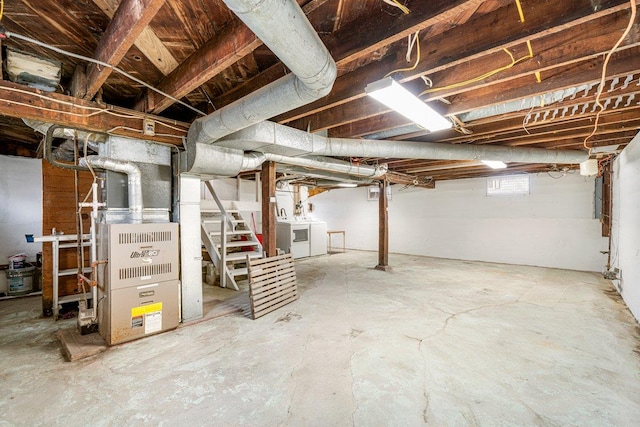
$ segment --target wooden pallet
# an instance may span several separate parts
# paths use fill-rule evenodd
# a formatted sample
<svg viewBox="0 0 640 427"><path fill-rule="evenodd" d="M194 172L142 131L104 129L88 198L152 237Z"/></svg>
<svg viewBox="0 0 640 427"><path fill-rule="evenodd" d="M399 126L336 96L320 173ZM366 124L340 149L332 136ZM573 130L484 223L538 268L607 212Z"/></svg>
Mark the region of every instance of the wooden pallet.
<svg viewBox="0 0 640 427"><path fill-rule="evenodd" d="M294 260L291 254L288 254L279 256L267 258L247 260L251 309L253 318L256 319L298 299L296 276Z"/></svg>

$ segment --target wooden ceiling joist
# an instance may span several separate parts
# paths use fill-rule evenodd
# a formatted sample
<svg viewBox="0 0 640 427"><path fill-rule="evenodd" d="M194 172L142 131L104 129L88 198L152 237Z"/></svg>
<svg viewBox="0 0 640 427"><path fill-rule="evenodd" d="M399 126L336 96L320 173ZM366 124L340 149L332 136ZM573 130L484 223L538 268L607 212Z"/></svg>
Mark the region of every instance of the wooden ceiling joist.
<svg viewBox="0 0 640 427"><path fill-rule="evenodd" d="M234 18L227 25L218 36L214 37L193 53L171 73L157 85L158 89L178 99L182 98L196 89L258 48L262 43L253 32L238 19ZM136 110L158 113L163 111L175 102L171 99L150 91L146 91L144 96L135 106ZM302 9L306 14L315 10L328 0L314 0ZM219 107L218 103L213 104Z"/></svg>
<svg viewBox="0 0 640 427"><path fill-rule="evenodd" d="M422 52L421 59L416 68L396 75L396 79L401 82L408 82L433 73L499 52L504 55L503 49L511 49L524 46L528 40L533 42L537 39L566 30L576 25L589 22L620 11L629 7L629 3L622 0L612 0L605 2L603 9L595 13L591 6L582 1L562 2L556 2L551 5L543 0L530 0L527 18L524 24L512 18L518 14L514 6L508 6L500 9L494 14L479 17L431 39L422 41ZM381 79L388 72L407 67L403 52L387 64L372 63L337 79L332 91L328 96L321 100L281 115L274 119L280 123L299 128L305 122L296 120L365 96L364 87L367 83ZM491 32L479 32L476 28L493 28ZM562 13L554 14L554 8L561 9ZM501 27L496 29L496 23ZM355 86L354 81L360 82Z"/></svg>
<svg viewBox="0 0 640 427"><path fill-rule="evenodd" d="M186 136L189 124L151 115L144 115L139 112L111 106L107 106L56 93L49 93L6 81L0 81L0 115L15 118L22 118L78 128L90 131L138 138L176 145L182 145L183 138ZM156 135L143 135L143 118L155 121Z"/></svg>
<svg viewBox="0 0 640 427"><path fill-rule="evenodd" d="M173 71L179 65L177 60L158 37L156 33L148 25L140 33L134 44L163 75L166 75ZM113 18L121 0L92 0L109 18Z"/></svg>
<svg viewBox="0 0 640 427"><path fill-rule="evenodd" d="M346 24L340 29L323 40L335 61L338 67L371 54L382 47L392 44L421 29L442 21L448 17L477 7L482 2L477 0L455 1L440 0L436 2L419 2L411 7L411 14L398 17L378 12L375 20L369 15ZM226 105L256 90L262 86L285 75L286 71L282 64L277 64L229 93L215 99L214 103L218 108Z"/></svg>
<svg viewBox="0 0 640 427"><path fill-rule="evenodd" d="M102 37L94 54L94 59L108 64L112 66L117 66L164 3L164 0L123 0L120 4ZM111 68L100 66L92 62L87 66L86 77L86 87L83 98L92 99L112 72Z"/></svg>

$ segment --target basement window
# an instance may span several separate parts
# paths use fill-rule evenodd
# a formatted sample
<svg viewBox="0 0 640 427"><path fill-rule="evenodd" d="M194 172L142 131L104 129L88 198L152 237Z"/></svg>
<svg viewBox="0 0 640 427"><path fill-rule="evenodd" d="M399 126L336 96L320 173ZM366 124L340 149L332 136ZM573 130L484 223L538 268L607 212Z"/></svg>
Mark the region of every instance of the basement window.
<svg viewBox="0 0 640 427"><path fill-rule="evenodd" d="M518 195L530 195L530 179L529 175L524 174L522 175L511 175L487 178L487 196Z"/></svg>

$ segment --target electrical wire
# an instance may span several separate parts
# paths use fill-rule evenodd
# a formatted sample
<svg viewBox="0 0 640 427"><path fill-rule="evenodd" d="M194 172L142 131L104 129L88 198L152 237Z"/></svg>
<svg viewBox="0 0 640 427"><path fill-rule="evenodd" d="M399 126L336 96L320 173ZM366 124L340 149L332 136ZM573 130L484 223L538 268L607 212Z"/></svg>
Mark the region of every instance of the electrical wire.
<svg viewBox="0 0 640 427"><path fill-rule="evenodd" d="M515 0L515 1L518 11L520 19L520 20L523 24L525 21L524 15L522 7L520 0Z"/></svg>
<svg viewBox="0 0 640 427"><path fill-rule="evenodd" d="M411 12L410 11L407 7L402 4L397 0L383 0L383 2L395 7L399 8L405 15L407 15Z"/></svg>
<svg viewBox="0 0 640 427"><path fill-rule="evenodd" d="M386 78L393 74L398 72L409 71L416 69L420 61L420 57L421 55L420 51L419 30L412 35L408 35L408 42L407 61L409 62L410 58L410 54L413 49L414 44L417 50L416 60L413 66L406 68L397 69L390 72L383 77Z"/></svg>
<svg viewBox="0 0 640 427"><path fill-rule="evenodd" d="M103 61L101 61L82 55L73 53L48 44L32 38L8 31L6 31L5 34L7 38L14 38L25 41L55 52L78 59L108 68L132 80L165 97L205 117L206 113L180 100L165 92L160 90L117 67Z"/></svg>
<svg viewBox="0 0 640 427"><path fill-rule="evenodd" d="M44 111L50 111L70 115L76 117L88 118L100 114L106 114L122 118L131 118L144 119L150 117L142 112L140 114L124 113L119 113L108 108L102 108L84 105L80 105L74 102L65 101L41 94L16 88L6 87L0 87L1 90L5 90L11 92L15 92L37 97L46 100L55 102L59 104L82 109L89 110L95 112L86 114L76 113L36 106L34 105L6 99L2 101L28 107ZM177 123L177 121L157 116L154 116L153 119L156 123L161 124L172 129L187 133L189 130L171 126L165 122Z"/></svg>
<svg viewBox="0 0 640 427"><path fill-rule="evenodd" d="M512 53L508 49L504 48L503 51L511 58L511 63L507 65L493 70L468 80L456 83L446 86L433 88L433 87L424 91L419 95L423 95L440 91L462 87L472 83L476 83L501 72L509 69L521 62L534 57L529 42L527 42L529 53L525 56L516 60Z"/></svg>
<svg viewBox="0 0 640 427"><path fill-rule="evenodd" d="M630 0L631 10L631 15L627 27L619 39L613 47L607 54L603 63L601 78L595 100L595 104L599 109L595 116L593 132L584 139L583 144L584 148L588 150L591 156L591 147L587 146L587 143L590 138L594 136L597 131L600 116L604 109L604 106L599 102L604 88L608 64L612 56L628 35L634 24L637 12L636 0Z"/></svg>
<svg viewBox="0 0 640 427"><path fill-rule="evenodd" d="M117 117L142 120L146 118L144 114L139 115L118 113L108 109L79 105L71 102L60 100L40 94L9 87L2 87L0 89L15 92L26 94L65 105L88 110L93 111L92 113L77 113L55 109L37 106L32 104L6 99L2 100L5 102L38 110L68 115L75 117L86 118L102 114L107 114ZM152 119L158 124L177 131L187 133L188 130L173 126L164 122L164 118L157 117ZM143 130L119 126L105 132L110 133L119 129L123 129L133 131L143 134ZM169 134L158 134L155 136L166 136L181 139L185 137Z"/></svg>

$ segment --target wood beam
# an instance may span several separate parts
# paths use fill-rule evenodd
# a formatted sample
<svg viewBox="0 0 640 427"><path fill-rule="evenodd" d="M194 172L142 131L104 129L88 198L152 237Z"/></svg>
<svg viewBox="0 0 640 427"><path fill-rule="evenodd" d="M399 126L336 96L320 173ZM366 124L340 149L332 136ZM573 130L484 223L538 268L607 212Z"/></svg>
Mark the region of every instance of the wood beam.
<svg viewBox="0 0 640 427"><path fill-rule="evenodd" d="M140 33L134 44L145 56L163 75L167 75L179 66L178 62L172 54L166 47L153 30L148 25ZM113 18L121 0L92 0L109 18Z"/></svg>
<svg viewBox="0 0 640 427"><path fill-rule="evenodd" d="M219 36L212 39L192 54L184 61L170 74L157 85L158 89L179 99L185 96L263 44L239 19L234 19L223 29ZM161 112L173 104L173 100L151 91L147 91L145 97L137 103L135 108L139 110L157 113Z"/></svg>
<svg viewBox="0 0 640 427"><path fill-rule="evenodd" d="M388 212L388 200L386 192L388 184L386 180L384 180L379 182L379 226L378 233L378 264L374 269L384 271L390 271L391 267L389 266L388 257L389 253L388 248L388 233L389 229Z"/></svg>
<svg viewBox="0 0 640 427"><path fill-rule="evenodd" d="M451 105L445 109L445 115L458 114L484 107L501 104L505 102L522 99L537 95L574 87L585 84L597 84L600 80L602 71L603 57L598 57L584 62L560 69L555 69L553 74L544 78L541 83L537 83L528 76L517 79L511 82L509 87L500 89L499 87L489 86L466 92L455 96L450 99ZM630 74L634 74L640 70L640 47L635 47L617 52L612 56L608 68L608 81L618 76L623 78Z"/></svg>
<svg viewBox="0 0 640 427"><path fill-rule="evenodd" d="M420 188L433 189L435 188L435 181L431 180L425 180L419 177L414 175L406 174L395 171L388 171L385 176L386 180L391 184L397 184L411 186Z"/></svg>
<svg viewBox="0 0 640 427"><path fill-rule="evenodd" d="M185 96L217 75L262 45L262 41L247 27L239 19L233 18L226 26L218 36L211 39L192 54L156 86L158 89L179 99ZM146 91L144 96L135 106L136 110L158 113L163 111L175 102L154 92ZM314 0L301 9L306 13L315 10L328 0ZM214 101L215 106L220 107L218 103Z"/></svg>
<svg viewBox="0 0 640 427"><path fill-rule="evenodd" d="M328 37L324 38L324 42L339 68L351 62L368 56L383 47L403 39L419 30L453 18L458 15L478 8L482 1L476 0L458 0L452 1L439 0L418 2L411 5L411 13L407 15L396 16L376 12L377 16L368 15L350 22ZM282 63L278 63L241 85L215 99L214 104L219 108L245 96L265 85L284 76L286 71ZM309 13L306 5L303 9L305 13ZM352 31L355 27L359 31Z"/></svg>
<svg viewBox="0 0 640 427"><path fill-rule="evenodd" d="M603 3L602 8L595 12L589 2L578 0L550 4L543 0L528 0L527 5L527 19L524 24L513 18L517 13L515 4L506 6L491 14L483 15L438 36L421 41L422 45L431 47L423 55L416 69L401 73L395 76L398 81L407 82L417 79L421 76L433 73L480 58L488 54L523 45L527 42L569 29L574 26L595 20L631 7L628 2L623 0L608 0ZM389 71L407 67L403 51L394 58L385 59L383 63L378 62L371 63L352 72L338 77L331 92L327 97L276 117L274 120L283 124L365 96L364 86L368 83L381 79ZM476 28L492 28L492 32L479 32Z"/></svg>
<svg viewBox="0 0 640 427"><path fill-rule="evenodd" d="M578 62L605 55L620 37L620 29L624 27L628 19L628 11L621 11L598 20L586 23L574 28L547 36L533 42L534 57L488 78L459 87L451 87L461 82L468 81L491 70L495 70L498 64L508 65L510 59L504 51L490 54L476 60L457 65L429 76L436 88L450 87L449 89L434 92L424 97L427 101L443 97L447 97L492 84L500 84L500 88L512 80L539 72L544 76L547 71L553 72L553 68L569 66ZM336 124L329 134L335 137L360 136L409 124L406 118L393 119L387 115L382 118L370 115L368 109L361 103L351 107L353 116L339 124L335 121L323 121L321 117L308 117L306 121L319 129L327 129ZM410 92L419 93L426 88L422 81L414 80L404 85ZM509 49L515 58L524 58L528 53L527 45L520 45ZM620 49L625 49L637 46L639 42L629 37ZM602 28L615 28L606 34L602 34ZM355 117L370 119L356 123ZM301 121L296 121L289 124L298 127ZM358 108L363 110L360 114Z"/></svg>
<svg viewBox="0 0 640 427"><path fill-rule="evenodd" d="M263 163L261 172L262 198L262 220L263 250L267 257L272 257L277 255L276 250L276 217L275 213L276 207L276 166L275 162L268 161Z"/></svg>
<svg viewBox="0 0 640 427"><path fill-rule="evenodd" d="M35 120L84 129L90 131L139 138L176 145L182 145L182 141L187 135L189 124L108 105L103 105L56 93L45 92L7 81L0 81L0 114L9 117ZM155 121L156 136L143 135L143 118Z"/></svg>
<svg viewBox="0 0 640 427"><path fill-rule="evenodd" d="M534 73L541 73L543 79L547 72L553 73L554 69L571 65L606 55L618 40L629 19L628 11L623 11L537 39L531 42L533 57L499 73L477 82L459 87L455 87L458 83L467 81L511 63L511 59L506 52L502 51L486 55L480 58L450 67L445 70L428 75L434 83L434 91L425 96L426 101L446 97L491 84L508 84L512 80L528 75L534 80ZM527 44L513 46L509 51L517 59L526 58L529 54ZM427 88L422 81L414 80L404 86L409 90L419 93ZM638 46L640 42L634 37L628 37L618 50L626 49ZM610 30L603 34L603 28Z"/></svg>
<svg viewBox="0 0 640 427"><path fill-rule="evenodd" d="M534 77L529 73L520 74L506 85L500 82L489 84L472 85L449 99L452 104L446 107L440 103L432 105L445 115L456 115L477 109L586 84L594 84L599 82L601 75L603 55L599 55L578 63L571 62L565 66L548 69L541 83L536 83ZM321 129L329 129L340 126L349 125L330 135L334 137L345 136L345 132L354 129L362 135L379 131L368 122L356 124L358 116L365 120L390 112L386 107L368 98L364 97L317 113L311 116L298 119L289 123L291 127L302 128L309 126L312 130ZM615 53L608 68L608 82L617 77L624 80L628 74L633 74L640 70L640 43ZM390 119L382 120L384 129L407 124L406 120L399 118L396 120ZM570 101L563 101L563 107L588 101L580 98ZM403 139L425 135L427 132L418 132L411 135L403 135ZM604 92L604 97L617 96L621 94ZM441 139L442 133L433 133L433 138Z"/></svg>
<svg viewBox="0 0 640 427"><path fill-rule="evenodd" d="M123 0L120 4L108 26L101 38L94 54L95 59L113 66L117 66L139 36L163 5L166 0ZM87 85L84 99L92 99L113 70L107 67L102 67L92 63L88 65L86 75Z"/></svg>

